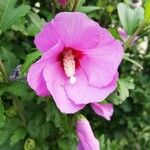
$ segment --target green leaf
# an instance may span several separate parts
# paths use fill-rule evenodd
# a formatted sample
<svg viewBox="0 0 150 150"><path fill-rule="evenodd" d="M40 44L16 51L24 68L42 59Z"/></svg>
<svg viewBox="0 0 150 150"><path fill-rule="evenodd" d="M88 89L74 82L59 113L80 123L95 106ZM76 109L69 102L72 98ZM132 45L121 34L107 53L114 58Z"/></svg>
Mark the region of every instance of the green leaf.
<svg viewBox="0 0 150 150"><path fill-rule="evenodd" d="M150 0L146 0L145 7L144 21L146 23L150 23Z"/></svg>
<svg viewBox="0 0 150 150"><path fill-rule="evenodd" d="M93 6L81 6L77 8L77 11L85 13L87 13L101 9L99 8L101 7Z"/></svg>
<svg viewBox="0 0 150 150"><path fill-rule="evenodd" d="M38 51L31 53L27 55L25 62L22 66L21 71L21 76L25 75L25 72L26 74L31 64L37 60L41 55L42 54Z"/></svg>
<svg viewBox="0 0 150 150"><path fill-rule="evenodd" d="M1 32L3 32L10 28L11 28L12 25L16 22L22 17L26 15L28 12L29 14L30 8L30 6L23 4L19 5L21 6L15 7L16 3L17 0L1 0L0 3L0 26Z"/></svg>
<svg viewBox="0 0 150 150"><path fill-rule="evenodd" d="M26 24L25 25L26 21L25 18L20 18L22 19L18 20L19 21L15 23L12 27L13 30L21 32L22 34L26 36L29 35L25 26Z"/></svg>
<svg viewBox="0 0 150 150"><path fill-rule="evenodd" d="M32 23L28 25L27 30L28 35L33 36L35 36L39 31L39 29L34 25L36 24Z"/></svg>
<svg viewBox="0 0 150 150"><path fill-rule="evenodd" d="M115 39L119 39L120 41L120 36L118 32L115 28L109 28L109 30Z"/></svg>
<svg viewBox="0 0 150 150"><path fill-rule="evenodd" d="M0 102L0 113L4 113L4 109L1 99Z"/></svg>
<svg viewBox="0 0 150 150"><path fill-rule="evenodd" d="M27 29L27 33L32 36L35 36L41 29L45 23L45 20L44 19L39 17L38 14L31 12L30 12L29 16L31 20L31 22L28 26Z"/></svg>
<svg viewBox="0 0 150 150"><path fill-rule="evenodd" d="M135 88L134 81L132 78L128 77L127 78L123 78L118 80L118 84L119 90L118 88L120 98L122 101L123 103L124 99L125 101L128 96L129 98L129 91L130 89L134 89Z"/></svg>
<svg viewBox="0 0 150 150"><path fill-rule="evenodd" d="M55 150L54 146L50 144L49 143L44 141L40 141L39 143L39 140L37 144L36 142L36 146L34 150L49 150L52 148L50 147L54 147L52 149ZM57 148L56 147L56 149L57 149ZM29 149L28 148L28 150L29 150Z"/></svg>
<svg viewBox="0 0 150 150"><path fill-rule="evenodd" d="M8 119L6 123L1 127L0 128L0 145L4 144L8 139L13 132L18 128L21 122L20 121L18 118L6 118Z"/></svg>
<svg viewBox="0 0 150 150"><path fill-rule="evenodd" d="M0 130L0 145L4 144L6 142L9 137L11 133L9 131L5 130Z"/></svg>
<svg viewBox="0 0 150 150"><path fill-rule="evenodd" d="M38 14L34 13L35 12L30 12L28 16L29 16L30 20L27 22L28 21L24 18L22 18L12 26L12 29L16 31L19 31L23 34L27 36L29 35L31 36L35 36L41 29L45 23L45 20L44 19L39 17Z"/></svg>
<svg viewBox="0 0 150 150"><path fill-rule="evenodd" d="M123 102L120 97L121 96L117 95L117 93L114 94L108 97L108 101L114 104L114 105L118 105L122 103Z"/></svg>
<svg viewBox="0 0 150 150"><path fill-rule="evenodd" d="M133 64L141 69L143 69L143 66L136 61L132 59L128 58L130 57L125 54L124 55L124 60L125 60L132 63Z"/></svg>
<svg viewBox="0 0 150 150"><path fill-rule="evenodd" d="M45 23L44 19L42 19L36 14L32 12L29 14L29 16L31 20L35 25L38 29L40 32L41 29Z"/></svg>
<svg viewBox="0 0 150 150"><path fill-rule="evenodd" d="M1 99L0 101L0 128L5 122L4 109Z"/></svg>
<svg viewBox="0 0 150 150"><path fill-rule="evenodd" d="M24 128L18 128L13 134L10 138L10 145L12 146L17 143L21 140L23 140L25 137L27 133L27 130Z"/></svg>
<svg viewBox="0 0 150 150"><path fill-rule="evenodd" d="M123 27L127 33L128 35L132 35L133 33L136 29L142 22L144 18L144 9L142 7L138 7L134 9L132 9L128 6L122 3L119 3L117 6L119 18Z"/></svg>
<svg viewBox="0 0 150 150"><path fill-rule="evenodd" d="M54 130L53 124L49 122L46 122L45 119L45 114L41 112L40 112L38 113L36 115L35 114L33 119L32 117L32 121L31 119L28 124L28 128L26 129L28 129L28 133L34 138L46 139L49 135L51 132L50 133L51 129Z"/></svg>
<svg viewBox="0 0 150 150"><path fill-rule="evenodd" d="M23 82L17 82L13 83L6 87L5 91L8 92L9 92L17 96L24 97L27 95L27 87L25 83Z"/></svg>
<svg viewBox="0 0 150 150"><path fill-rule="evenodd" d="M16 66L20 63L19 62L17 58L14 54L14 53L11 52L3 47L1 47L0 52L0 59L1 59L3 63L7 73L10 74L13 69L17 67Z"/></svg>
<svg viewBox="0 0 150 150"><path fill-rule="evenodd" d="M52 121L55 125L57 128L62 128L67 129L68 127L68 122L67 124L68 119L66 115L61 113L57 108L53 102L52 101L48 101L47 104L46 108L45 110L47 114L46 119L48 121Z"/></svg>
<svg viewBox="0 0 150 150"><path fill-rule="evenodd" d="M18 108L17 110L16 106L10 106L6 111L6 115L10 117L14 117L18 115Z"/></svg>
<svg viewBox="0 0 150 150"><path fill-rule="evenodd" d="M85 2L85 0L79 0L79 2L77 6L77 11L85 13L87 13L101 9L99 8L101 7L95 6L89 6L91 5L87 6L83 6L83 5Z"/></svg>
<svg viewBox="0 0 150 150"><path fill-rule="evenodd" d="M148 59L150 58L150 54L149 52L146 56L145 54L145 58Z"/></svg>
<svg viewBox="0 0 150 150"><path fill-rule="evenodd" d="M77 146L76 140L74 135L73 134L74 137L70 137L73 135L71 134L70 133L69 137L62 138L58 140L59 149L62 150L75 150ZM72 145L67 147L68 146L65 145Z"/></svg>

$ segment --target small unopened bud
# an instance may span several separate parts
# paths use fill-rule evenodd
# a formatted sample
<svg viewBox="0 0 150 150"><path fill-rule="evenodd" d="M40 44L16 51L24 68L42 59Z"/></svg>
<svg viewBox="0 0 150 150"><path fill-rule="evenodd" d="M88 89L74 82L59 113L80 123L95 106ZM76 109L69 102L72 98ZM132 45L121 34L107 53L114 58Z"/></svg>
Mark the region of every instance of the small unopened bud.
<svg viewBox="0 0 150 150"><path fill-rule="evenodd" d="M100 147L99 142L94 135L94 134L90 125L89 121L83 116L79 116L78 120L77 118L76 126L76 130L77 136L79 143L78 141L78 146L79 144L82 150L100 150ZM83 149L82 148L83 146Z"/></svg>

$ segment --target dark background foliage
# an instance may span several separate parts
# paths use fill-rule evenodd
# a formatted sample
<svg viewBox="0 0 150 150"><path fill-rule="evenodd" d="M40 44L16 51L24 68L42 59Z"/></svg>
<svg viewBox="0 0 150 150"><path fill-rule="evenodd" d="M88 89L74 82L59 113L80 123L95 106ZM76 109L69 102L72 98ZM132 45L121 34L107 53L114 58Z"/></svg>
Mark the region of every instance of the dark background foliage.
<svg viewBox="0 0 150 150"><path fill-rule="evenodd" d="M26 82L26 74L29 67L34 61L40 57L40 53L36 49L33 43L34 37L40 30L44 23L51 20L59 11L71 11L73 0L70 0L70 2L66 8L62 7L54 0L0 0L0 69L0 149L3 150L57 150L72 150L76 149L77 140L75 130L75 120L73 115L66 115L59 112L51 98L45 98L37 97L35 93L29 87ZM118 82L118 87L114 93L107 98L107 102L112 102L114 105L114 114L111 121L108 121L94 114L88 106L80 112L87 117L97 138L99 139L102 150L148 150L150 147L150 91L150 42L146 39L150 39L150 29L147 25L140 34L140 37L134 46L130 47L126 50L126 55L119 69L120 75L120 79ZM102 26L108 28L115 38L121 39L116 29L121 26L117 10L117 4L122 1L118 0L86 0L88 1L81 0L76 10L89 14L88 15ZM131 5L131 1L126 0L127 5ZM147 43L147 48L143 48L143 44L145 46Z"/></svg>

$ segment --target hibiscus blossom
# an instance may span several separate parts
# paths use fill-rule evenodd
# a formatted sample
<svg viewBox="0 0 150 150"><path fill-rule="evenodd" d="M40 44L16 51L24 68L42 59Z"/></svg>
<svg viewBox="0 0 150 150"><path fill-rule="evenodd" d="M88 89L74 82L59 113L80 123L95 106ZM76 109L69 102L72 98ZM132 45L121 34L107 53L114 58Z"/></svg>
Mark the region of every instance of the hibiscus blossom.
<svg viewBox="0 0 150 150"><path fill-rule="evenodd" d="M109 32L105 29L101 27L95 22L88 18L85 14L77 12L64 12L56 15L56 17L50 22L45 25L42 30L35 38L34 42L36 46L43 54L41 58L35 63L30 67L27 77L27 81L31 88L35 91L37 95L42 96L48 96L52 95L57 106L62 112L67 113L74 113L78 111L83 108L86 104L98 102L104 100L109 94L115 90L116 86L116 82L118 78L118 67L122 59L123 55L123 49L121 43L113 38Z"/></svg>
<svg viewBox="0 0 150 150"><path fill-rule="evenodd" d="M83 116L81 117L77 120L76 127L77 136L79 140L77 150L100 150L100 147L99 142L95 137L92 131L89 121Z"/></svg>

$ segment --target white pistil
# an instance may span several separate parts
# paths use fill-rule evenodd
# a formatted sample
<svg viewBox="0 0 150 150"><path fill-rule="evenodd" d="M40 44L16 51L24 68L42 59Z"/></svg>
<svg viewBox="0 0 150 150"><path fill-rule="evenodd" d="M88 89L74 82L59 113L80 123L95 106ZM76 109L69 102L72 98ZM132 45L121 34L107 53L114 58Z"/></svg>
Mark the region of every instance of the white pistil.
<svg viewBox="0 0 150 150"><path fill-rule="evenodd" d="M75 63L74 56L71 50L69 51L65 51L63 57L63 63L64 69L66 76L70 78L70 84L74 84L76 82L75 71Z"/></svg>
<svg viewBox="0 0 150 150"><path fill-rule="evenodd" d="M72 84L76 83L76 78L77 77L73 76L71 77L70 78L70 84Z"/></svg>

